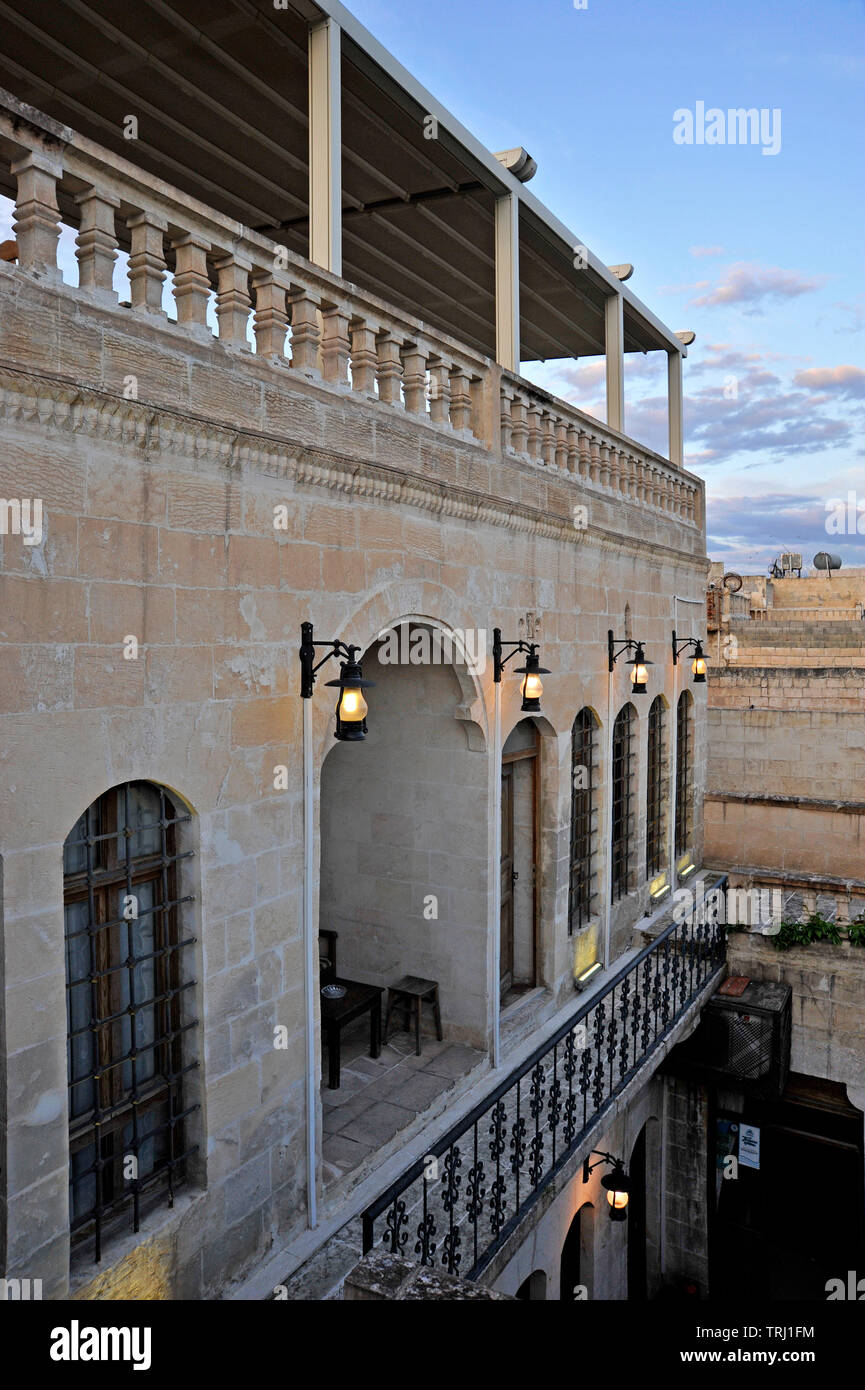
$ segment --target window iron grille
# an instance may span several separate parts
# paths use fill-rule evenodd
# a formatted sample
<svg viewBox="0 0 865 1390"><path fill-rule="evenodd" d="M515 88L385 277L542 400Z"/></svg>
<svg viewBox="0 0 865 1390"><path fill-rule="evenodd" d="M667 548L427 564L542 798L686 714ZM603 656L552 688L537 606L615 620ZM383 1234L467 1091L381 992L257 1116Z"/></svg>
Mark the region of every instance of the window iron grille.
<svg viewBox="0 0 865 1390"><path fill-rule="evenodd" d="M689 848L691 838L692 818L692 754L691 739L692 733L691 698L688 692L683 692L678 700L677 713L676 799L675 836L675 851L677 856L684 854Z"/></svg>
<svg viewBox="0 0 865 1390"><path fill-rule="evenodd" d="M650 708L648 725L647 774L646 848L646 877L651 880L662 870L664 857L664 736L665 732L664 705L661 697L656 697Z"/></svg>
<svg viewBox="0 0 865 1390"><path fill-rule="evenodd" d="M616 901L628 893L630 885L632 813L633 755L633 707L627 704L619 713L615 720L613 734L612 785L611 887L612 899Z"/></svg>
<svg viewBox="0 0 865 1390"><path fill-rule="evenodd" d="M583 708L575 719L572 730L572 772L569 913L569 933L572 934L587 924L591 917L594 893L595 796L596 721L589 708Z"/></svg>
<svg viewBox="0 0 865 1390"><path fill-rule="evenodd" d="M184 996L196 983L181 970L182 954L197 938L181 934L181 908L194 899L178 892L178 865L193 852L177 852L176 827L191 820L189 813L177 813L163 788L144 782L128 782L99 797L78 821L64 844L64 887L68 1058L71 1234L76 1246L92 1241L96 1261L101 1259L105 1235L129 1217L136 1233L142 1218L166 1192L169 1207L185 1176L187 1160L198 1148L187 1144L186 1120L198 1106L185 1104L183 1079L198 1063L184 1056L184 1038L199 1026L197 1019L185 1016Z"/></svg>

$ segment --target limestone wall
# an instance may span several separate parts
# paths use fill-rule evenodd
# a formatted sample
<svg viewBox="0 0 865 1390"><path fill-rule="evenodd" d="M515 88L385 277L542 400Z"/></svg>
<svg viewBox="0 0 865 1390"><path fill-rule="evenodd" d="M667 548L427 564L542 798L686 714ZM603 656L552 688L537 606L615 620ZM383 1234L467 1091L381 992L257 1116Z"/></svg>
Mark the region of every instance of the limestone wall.
<svg viewBox="0 0 865 1390"><path fill-rule="evenodd" d="M12 534L2 536L0 841L3 857L4 992L0 1022L8 1056L3 1104L9 1128L2 1170L6 1273L43 1279L46 1296L66 1293L70 1277L62 844L78 817L104 790L132 778L162 783L190 809L196 901L184 920L199 940L193 955L199 1032L187 1042L201 1068L189 1085L202 1103L192 1122L200 1151L187 1204L148 1225L174 1295L210 1296L304 1226L304 1017L300 903L302 877L300 623L369 648L383 629L405 617L517 637L538 619L545 676L539 949L540 982L553 1000L570 992L573 945L566 932L571 723L585 703L599 712L603 738L628 692L627 668L618 665L607 710L606 628L623 630L625 607L654 664L636 731L633 890L612 914L612 954L622 951L646 903L644 831L646 713L655 692L674 705L676 673L668 655L676 595L703 596L702 531L684 520L512 455L505 458L474 438L287 369L285 365L26 275L0 264L0 412L4 424L0 495L42 499L45 533L35 546ZM430 889L448 892L447 941L465 950L468 986L453 1025L489 1037L494 924L483 869L492 845L491 663L467 688L441 690L448 716L418 706L405 714L432 729L424 765L439 799L458 808L434 865L422 815L383 836L375 816L388 817L388 780L370 757L388 712L387 676L371 694L368 760L370 787L364 868L378 853L377 883L363 910L393 893L384 924L342 917L349 960L367 973L446 968L408 946L427 929L416 917L425 869L414 858L408 897L393 892L387 859L429 853ZM314 700L315 796L332 738L332 693L318 683ZM701 850L705 696L697 689L695 853ZM519 721L519 679L508 675L503 686L503 736ZM373 958L361 928L397 927L406 933ZM574 498L588 505L588 529L573 527ZM420 786L424 769L405 748L404 765ZM599 831L598 882L606 873L603 831ZM277 1024L287 1029L287 1048L272 1046ZM130 635L139 643L137 657L123 655Z"/></svg>
<svg viewBox="0 0 865 1390"><path fill-rule="evenodd" d="M791 1070L797 1072L846 1084L851 1102L862 1109L865 1098L865 1053L862 1046L862 1001L865 994L865 949L845 943L836 946L820 943L779 953L762 935L735 931L728 936L728 960L730 973L790 984L793 993L792 1010Z"/></svg>

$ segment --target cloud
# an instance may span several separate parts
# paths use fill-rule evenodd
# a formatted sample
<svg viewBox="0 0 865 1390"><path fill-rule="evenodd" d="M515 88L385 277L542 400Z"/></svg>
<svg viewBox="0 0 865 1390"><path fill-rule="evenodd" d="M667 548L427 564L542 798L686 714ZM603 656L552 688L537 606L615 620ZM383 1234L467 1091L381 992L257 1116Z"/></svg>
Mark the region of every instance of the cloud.
<svg viewBox="0 0 865 1390"><path fill-rule="evenodd" d="M798 272L746 262L737 262L726 269L715 287L707 293L692 300L691 304L696 307L706 307L736 304L749 306L750 312L759 312L759 306L768 302L788 300L817 290L826 282L827 276L808 277Z"/></svg>
<svg viewBox="0 0 865 1390"><path fill-rule="evenodd" d="M865 329L865 294L859 296L851 303L839 301L833 306L849 316L849 323L840 325L835 331L840 334L857 333Z"/></svg>
<svg viewBox="0 0 865 1390"><path fill-rule="evenodd" d="M725 250L724 246L694 246L689 248L689 254L693 257L697 258L710 257L724 254Z"/></svg>
<svg viewBox="0 0 865 1390"><path fill-rule="evenodd" d="M746 570L763 569L780 551L790 549L801 552L805 563L811 562L815 553L827 549L840 554L848 566L865 564L865 535L830 535L826 529L828 495L819 496L812 493L772 492L714 498L710 490L707 499L708 552Z"/></svg>
<svg viewBox="0 0 865 1390"><path fill-rule="evenodd" d="M811 368L798 371L793 378L795 384L810 390L825 390L835 395L851 399L865 399L865 369L846 364L833 367Z"/></svg>

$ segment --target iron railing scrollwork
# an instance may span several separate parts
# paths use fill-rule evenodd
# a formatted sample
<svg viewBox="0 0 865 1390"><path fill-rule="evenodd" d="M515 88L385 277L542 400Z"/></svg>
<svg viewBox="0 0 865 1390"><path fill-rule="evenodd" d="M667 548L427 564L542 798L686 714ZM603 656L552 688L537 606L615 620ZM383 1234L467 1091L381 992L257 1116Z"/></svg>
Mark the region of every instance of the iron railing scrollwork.
<svg viewBox="0 0 865 1390"><path fill-rule="evenodd" d="M625 964L600 993L579 1006L574 1015L452 1129L443 1136L362 1214L364 1253L379 1243L396 1253L415 1256L423 1266L439 1263L449 1272L475 1279L492 1259L557 1172L675 1026L725 961L724 913L696 909L684 921L672 920L656 939ZM703 903L717 902L727 883L722 874L704 890Z"/></svg>

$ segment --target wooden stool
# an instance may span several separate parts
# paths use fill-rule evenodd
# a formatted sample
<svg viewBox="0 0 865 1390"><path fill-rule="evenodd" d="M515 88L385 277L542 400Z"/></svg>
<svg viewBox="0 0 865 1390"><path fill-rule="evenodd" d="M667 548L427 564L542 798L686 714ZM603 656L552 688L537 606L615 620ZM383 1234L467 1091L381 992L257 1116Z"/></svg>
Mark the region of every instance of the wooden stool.
<svg viewBox="0 0 865 1390"><path fill-rule="evenodd" d="M438 982L413 976L406 976L388 988L388 996L385 1027L385 1043L389 1040L393 1006L404 1006L406 1010L405 1023L406 1031L409 1031L412 1013L414 1010L416 1055L421 1056L421 1015L422 1005L425 1000L432 1003L437 1037L439 1041L443 1040L438 989Z"/></svg>

